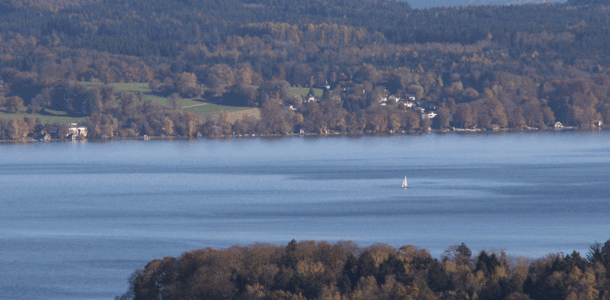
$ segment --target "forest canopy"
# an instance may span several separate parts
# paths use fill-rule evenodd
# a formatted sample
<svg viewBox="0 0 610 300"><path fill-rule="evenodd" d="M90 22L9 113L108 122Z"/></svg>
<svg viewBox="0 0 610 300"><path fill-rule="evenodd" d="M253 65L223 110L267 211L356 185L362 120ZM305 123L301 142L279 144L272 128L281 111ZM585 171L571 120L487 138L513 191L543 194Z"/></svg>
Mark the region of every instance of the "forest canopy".
<svg viewBox="0 0 610 300"><path fill-rule="evenodd" d="M546 128L558 121L567 126L588 128L610 124L610 101L608 90L610 79L610 11L607 1L574 0L559 4L481 5L412 9L407 2L388 0L321 0L303 1L281 0L186 0L180 1L142 0L44 0L20 1L0 0L0 139L14 139L41 131L45 124L17 119L22 114L28 117L61 113L74 118L85 118L92 138L119 136L222 136L236 134L273 134L338 132L357 134L456 128ZM261 114L237 119L221 114L205 118L194 111L184 110L178 101L180 97L241 107L256 107ZM120 83L148 83L151 95L167 98L168 106L149 103L140 95L113 91L108 85ZM294 87L324 89L324 95L312 98L287 92ZM82 82L99 83L95 88L84 88ZM392 95L401 101L386 101ZM416 99L413 106L405 99Z"/></svg>
<svg viewBox="0 0 610 300"><path fill-rule="evenodd" d="M475 254L463 243L449 247L439 259L432 257L428 251L410 244L397 248L382 243L362 248L352 242L342 241L335 243L293 240L285 246L256 243L248 246L236 246L226 249L205 248L186 252L177 258L167 257L149 262L144 269L136 270L131 277L129 290L118 299L325 299L477 299L488 300L605 299L610 299L610 239L604 243L594 243L584 257L576 251L566 255L562 253L552 254L536 259L509 256L502 251L481 251Z"/></svg>

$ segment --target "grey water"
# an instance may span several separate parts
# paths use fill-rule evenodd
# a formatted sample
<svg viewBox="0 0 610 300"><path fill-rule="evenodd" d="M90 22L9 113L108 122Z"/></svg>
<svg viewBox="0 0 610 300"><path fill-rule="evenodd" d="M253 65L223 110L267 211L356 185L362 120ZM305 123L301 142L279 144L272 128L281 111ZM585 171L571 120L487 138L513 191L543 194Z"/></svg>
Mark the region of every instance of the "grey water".
<svg viewBox="0 0 610 300"><path fill-rule="evenodd" d="M537 258L551 253L579 251L584 255L592 242L610 240L610 133L549 132L520 134L430 134L418 136L251 139L178 141L117 141L113 142L0 144L0 299L110 299L127 291L129 274L153 259L179 255L185 251L206 247L221 248L258 242L286 245L291 239L325 241L351 240L365 246L382 242L397 247L410 244L427 249L438 258L449 246L464 242L475 252L485 249L502 249L509 255ZM403 177L407 176L411 189L401 189Z"/></svg>

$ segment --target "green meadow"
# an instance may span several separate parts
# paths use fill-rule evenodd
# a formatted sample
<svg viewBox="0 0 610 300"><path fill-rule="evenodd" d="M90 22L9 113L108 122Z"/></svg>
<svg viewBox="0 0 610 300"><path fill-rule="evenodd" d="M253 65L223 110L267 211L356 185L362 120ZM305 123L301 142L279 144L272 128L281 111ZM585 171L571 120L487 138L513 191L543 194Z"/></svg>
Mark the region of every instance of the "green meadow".
<svg viewBox="0 0 610 300"><path fill-rule="evenodd" d="M86 121L86 117L70 117L65 112L46 109L44 113L34 114L26 113L24 108L20 114L10 114L0 110L0 118L9 119L21 119L25 117L31 117L40 119L41 123L77 123ZM182 98L182 103L183 111L188 111L205 115L216 114L222 111L232 112L252 108L246 107L228 106L220 104L210 103L203 99ZM116 93L124 91L137 95L140 91L143 95L143 100L161 104L162 105L168 107L170 106L169 98L154 95L148 83L113 83L114 91ZM305 96L309 93L309 88L291 87L290 93ZM102 83L88 82L79 82L89 88L102 85ZM323 93L323 89L314 89L315 95L321 97Z"/></svg>
<svg viewBox="0 0 610 300"><path fill-rule="evenodd" d="M168 97L161 97L153 94L152 90L149 87L149 83L113 83L111 84L114 88L114 92L118 93L119 92L126 91L135 95L142 91L144 101L150 101L154 103L158 103L169 108L170 104ZM198 100L190 98L182 98L182 106L187 106L205 103L204 100ZM84 82L80 83L88 87L100 86L103 83Z"/></svg>
<svg viewBox="0 0 610 300"><path fill-rule="evenodd" d="M19 114L10 114L0 110L0 119L22 119L25 117L31 117L39 119L42 124L49 123L77 123L86 121L84 117L72 117L68 116L65 112L61 111L57 111L46 109L46 113L32 114L23 112Z"/></svg>
<svg viewBox="0 0 610 300"><path fill-rule="evenodd" d="M252 108L250 107L244 107L228 106L210 103L207 104L198 106L189 107L187 108L183 108L183 111L188 111L196 113L200 113L204 115L209 114L216 114L220 112L221 111L225 111L229 112L242 110Z"/></svg>
<svg viewBox="0 0 610 300"><path fill-rule="evenodd" d="M291 86L290 91L292 94L296 94L302 96L307 96L309 92L310 88L292 87ZM317 97L322 97L323 93L323 91L322 89L314 88L314 95Z"/></svg>

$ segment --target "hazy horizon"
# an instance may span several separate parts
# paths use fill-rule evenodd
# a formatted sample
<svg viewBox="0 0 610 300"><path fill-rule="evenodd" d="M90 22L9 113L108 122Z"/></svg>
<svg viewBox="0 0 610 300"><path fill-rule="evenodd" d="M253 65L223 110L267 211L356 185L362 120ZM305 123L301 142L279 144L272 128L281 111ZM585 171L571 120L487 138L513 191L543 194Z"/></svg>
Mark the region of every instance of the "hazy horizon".
<svg viewBox="0 0 610 300"><path fill-rule="evenodd" d="M549 2L558 3L562 3L566 1L559 1L555 0L551 1L539 0L478 0L436 0L432 1L422 0L410 0L406 2L414 9L422 9L434 7L449 6L479 5L506 5L515 4L538 3Z"/></svg>

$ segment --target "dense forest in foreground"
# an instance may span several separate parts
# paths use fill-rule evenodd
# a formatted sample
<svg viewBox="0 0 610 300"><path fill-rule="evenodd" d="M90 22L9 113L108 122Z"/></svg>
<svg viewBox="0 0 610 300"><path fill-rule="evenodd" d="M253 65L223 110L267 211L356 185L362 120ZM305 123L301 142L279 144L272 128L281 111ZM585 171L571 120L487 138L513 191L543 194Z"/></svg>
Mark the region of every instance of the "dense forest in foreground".
<svg viewBox="0 0 610 300"><path fill-rule="evenodd" d="M167 257L151 261L144 269L138 270L130 277L130 290L118 299L293 299L297 300L312 299L436 299L545 300L610 299L610 240L602 244L594 243L584 258L576 251L570 254L552 254L540 259L517 258L508 256L502 251L483 251L474 255L465 244L450 246L440 260L432 257L427 250L410 245L403 246L398 249L385 244L377 244L363 248L351 242L340 242L333 244L326 242L304 241L298 242L294 240L284 247L267 244L256 244L217 250L210 248L188 251L177 258Z"/></svg>
<svg viewBox="0 0 610 300"><path fill-rule="evenodd" d="M610 38L610 7L607 0L574 0L559 4L546 3L503 6L482 5L412 9L407 2L388 0L62 0L0 0L0 139L14 139L60 132L42 121L45 116L60 114L86 120L88 138L154 136L224 136L236 134L343 133L358 134L457 128L480 128L543 129L558 122L585 129L610 123ZM180 108L180 97L232 106L257 108L260 114L233 121L224 114L207 117ZM147 83L153 95L167 98L168 105L147 101L143 94L112 91L111 83ZM288 93L290 87L321 88L325 93L318 97L305 97ZM96 86L85 86L82 82L94 82Z"/></svg>

